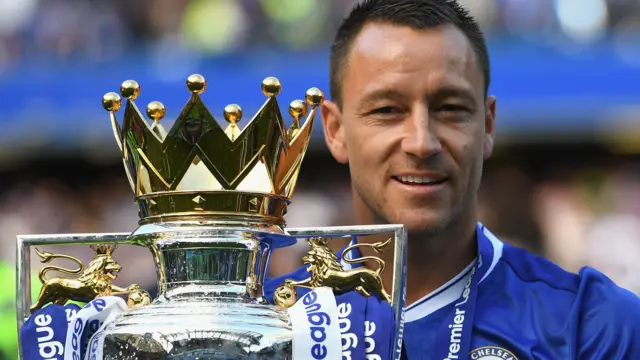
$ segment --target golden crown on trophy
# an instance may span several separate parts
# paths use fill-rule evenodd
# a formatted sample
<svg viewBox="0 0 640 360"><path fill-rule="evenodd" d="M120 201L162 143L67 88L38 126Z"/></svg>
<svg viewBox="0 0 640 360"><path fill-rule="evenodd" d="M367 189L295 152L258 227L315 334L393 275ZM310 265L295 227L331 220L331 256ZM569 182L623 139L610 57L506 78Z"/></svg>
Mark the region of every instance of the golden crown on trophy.
<svg viewBox="0 0 640 360"><path fill-rule="evenodd" d="M286 128L276 97L281 91L280 81L272 76L262 81L262 92L268 97L262 107L242 130L237 123L242 119L242 108L234 103L225 107L224 118L230 124L223 130L199 96L206 88L206 81L202 75L195 74L188 77L186 84L191 96L168 133L160 123L166 112L164 105L157 101L151 102L145 111L153 122L149 125L134 102L140 93L140 86L135 80L127 80L121 84L120 94L127 99L122 126L117 122L115 114L122 106L121 96L113 92L105 94L102 101L104 108L110 112L111 122L117 143L122 153L125 169L140 209L141 224L164 220L194 219L213 216L217 219L244 217L259 219L282 226L287 204L291 197L303 158L308 146L318 106L324 101L324 94L317 88L311 88L306 92L305 99L292 101L288 110L293 119L292 126Z"/></svg>

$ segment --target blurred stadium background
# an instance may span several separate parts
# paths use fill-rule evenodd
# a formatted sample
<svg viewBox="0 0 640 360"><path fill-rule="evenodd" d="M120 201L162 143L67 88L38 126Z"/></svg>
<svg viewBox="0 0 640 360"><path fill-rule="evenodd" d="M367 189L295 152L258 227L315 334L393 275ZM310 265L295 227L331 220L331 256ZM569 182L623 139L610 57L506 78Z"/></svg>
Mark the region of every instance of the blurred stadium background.
<svg viewBox="0 0 640 360"><path fill-rule="evenodd" d="M117 91L122 80L134 78L142 85L139 107L158 99L168 107L167 127L189 97L183 81L192 73L202 73L209 81L204 97L214 114L220 116L226 103L238 103L244 108L245 123L264 101L259 82L266 76L279 76L284 87L279 104L284 108L312 85L328 91L328 48L337 25L355 0L0 0L0 240L0 256L6 267L2 296L6 329L1 330L0 347L13 354L15 344L13 279L16 234L86 232L127 232L136 228L137 214L101 100L103 93ZM474 13L488 36L493 66L492 93L498 96L498 151L488 163L481 194L483 221L505 240L547 256L571 271L588 264L605 272L620 284L640 294L640 136L640 1L634 0L461 0ZM336 165L326 150L318 126L288 217L289 226L352 224L347 168ZM119 283L137 282L152 289L156 278L150 256L143 248L116 253L125 268ZM286 253L275 257L271 271L280 273L298 265L299 254ZM69 249L70 253L89 259L88 249Z"/></svg>

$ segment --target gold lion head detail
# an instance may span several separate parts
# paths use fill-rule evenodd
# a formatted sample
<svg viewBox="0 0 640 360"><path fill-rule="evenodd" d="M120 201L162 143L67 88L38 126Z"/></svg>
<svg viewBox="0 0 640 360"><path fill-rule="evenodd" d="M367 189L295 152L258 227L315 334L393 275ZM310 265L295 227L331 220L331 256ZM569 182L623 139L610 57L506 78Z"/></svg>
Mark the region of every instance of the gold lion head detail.
<svg viewBox="0 0 640 360"><path fill-rule="evenodd" d="M315 269L322 270L327 270L342 271L343 267L340 263L338 258L331 250L328 246L330 239L320 238L312 238L307 241L311 248L302 258L302 260L305 265L309 265L309 270L312 274L316 273Z"/></svg>

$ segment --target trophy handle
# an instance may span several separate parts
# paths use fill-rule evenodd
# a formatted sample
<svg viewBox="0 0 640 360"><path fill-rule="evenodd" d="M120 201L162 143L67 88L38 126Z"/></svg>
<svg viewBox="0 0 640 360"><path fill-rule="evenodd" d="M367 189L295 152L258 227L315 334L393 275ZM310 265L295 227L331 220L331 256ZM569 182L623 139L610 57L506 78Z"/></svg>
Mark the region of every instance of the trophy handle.
<svg viewBox="0 0 640 360"><path fill-rule="evenodd" d="M351 238L359 236L363 236L387 233L393 233L394 244L393 277L393 283L390 296L391 298L391 305L394 311L395 321L399 326L395 334L394 343L394 358L399 358L402 343L402 339L404 320L404 311L406 300L407 244L407 238L405 229L403 225L393 224L387 225L347 226L323 227L293 228L287 228L286 232L290 235L299 239L310 238Z"/></svg>
<svg viewBox="0 0 640 360"><path fill-rule="evenodd" d="M30 309L32 305L31 282L31 266L30 251L32 246L47 245L91 245L93 250L100 249L107 245L121 244L125 243L136 244L132 241L128 240L129 233L99 233L97 234L27 235L20 235L17 237L16 292L16 305L17 325L18 335L23 324L30 315ZM65 256L48 254L50 256L70 258Z"/></svg>

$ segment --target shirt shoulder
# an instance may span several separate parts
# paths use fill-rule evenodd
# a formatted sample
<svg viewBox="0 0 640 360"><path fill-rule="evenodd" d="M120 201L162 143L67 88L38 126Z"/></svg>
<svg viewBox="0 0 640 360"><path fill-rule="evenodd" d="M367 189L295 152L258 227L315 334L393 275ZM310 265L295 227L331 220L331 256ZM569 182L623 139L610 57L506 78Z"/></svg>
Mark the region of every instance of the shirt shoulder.
<svg viewBox="0 0 640 360"><path fill-rule="evenodd" d="M567 292L577 294L583 280L580 274L570 273L547 259L529 252L525 250L508 244L504 244L500 261L503 268L502 271L511 273L516 279L520 281L522 286L535 286L551 292Z"/></svg>
<svg viewBox="0 0 640 360"><path fill-rule="evenodd" d="M637 295L616 285L611 279L594 269L586 267L580 270L580 276L582 280L578 293L576 304L574 308L577 339L579 346L577 359L640 359L640 300Z"/></svg>
<svg viewBox="0 0 640 360"><path fill-rule="evenodd" d="M544 334L549 344L562 344L561 351L563 357L574 359L617 359L640 358L640 297L618 286L604 274L590 267L584 267L577 274L566 271L548 260L519 248L504 243L502 256L494 272L493 281L501 282L505 293L518 294L513 297L519 302L520 311L533 311L538 319L531 327L543 329L538 335L540 340Z"/></svg>
<svg viewBox="0 0 640 360"><path fill-rule="evenodd" d="M574 300L578 306L587 306L595 308L606 305L613 305L621 303L626 303L640 309L640 298L629 291L620 287L604 274L591 267L584 267L576 274L565 270L547 259L511 245L504 244L503 255L500 260L505 266L504 272L510 272L521 282L523 287L534 286L545 288L550 292L565 292L574 295Z"/></svg>

